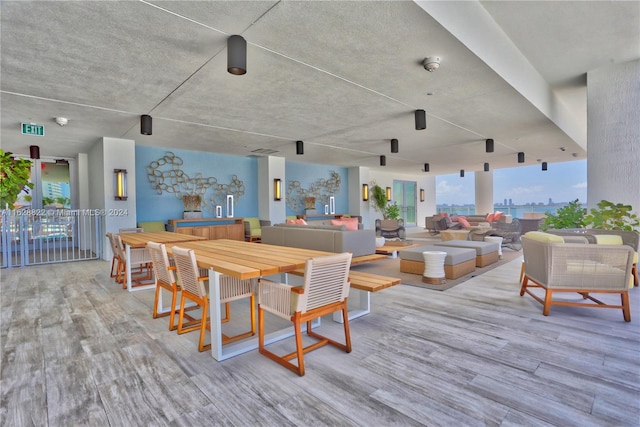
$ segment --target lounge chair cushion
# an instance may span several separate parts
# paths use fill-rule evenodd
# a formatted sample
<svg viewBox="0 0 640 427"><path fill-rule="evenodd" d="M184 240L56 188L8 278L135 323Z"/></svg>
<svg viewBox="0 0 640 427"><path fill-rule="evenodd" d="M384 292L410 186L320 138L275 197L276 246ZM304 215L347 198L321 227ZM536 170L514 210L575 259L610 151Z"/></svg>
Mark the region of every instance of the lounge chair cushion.
<svg viewBox="0 0 640 427"><path fill-rule="evenodd" d="M526 237L540 242L551 243L564 243L563 237L558 235L537 231L530 231L525 234Z"/></svg>

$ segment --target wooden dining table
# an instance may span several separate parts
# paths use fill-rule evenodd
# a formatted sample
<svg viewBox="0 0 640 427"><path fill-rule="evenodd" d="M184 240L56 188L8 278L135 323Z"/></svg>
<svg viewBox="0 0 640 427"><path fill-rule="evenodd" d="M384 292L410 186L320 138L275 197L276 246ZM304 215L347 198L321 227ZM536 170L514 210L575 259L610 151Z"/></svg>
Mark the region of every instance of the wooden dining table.
<svg viewBox="0 0 640 427"><path fill-rule="evenodd" d="M127 290L130 292L148 289L155 289L155 283L133 287L132 283L131 270L129 267L131 264L131 248L144 248L148 242L164 243L168 245L181 244L190 241L204 240L205 238L200 236L196 236L164 231L159 232L122 233L119 234L125 248L126 266L126 278Z"/></svg>
<svg viewBox="0 0 640 427"><path fill-rule="evenodd" d="M328 252L224 239L217 240L195 241L167 244L167 252L171 255L173 246L178 246L189 249L193 249L199 267L209 269L209 280L211 336L211 349L213 358L219 361L250 351L258 347L258 341L256 336L222 346L222 332L220 294L220 276L224 274L241 279L251 279L256 280L261 277L279 274L285 274L305 267L307 260L313 257L334 255ZM273 342L293 335L293 327L288 328L270 333L265 336L265 343Z"/></svg>

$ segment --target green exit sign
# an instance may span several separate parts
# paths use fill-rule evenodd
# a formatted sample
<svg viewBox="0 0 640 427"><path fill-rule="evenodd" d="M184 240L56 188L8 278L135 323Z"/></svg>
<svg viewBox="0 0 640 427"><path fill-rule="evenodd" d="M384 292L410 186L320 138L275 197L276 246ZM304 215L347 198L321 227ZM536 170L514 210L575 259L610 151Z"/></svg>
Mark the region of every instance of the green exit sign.
<svg viewBox="0 0 640 427"><path fill-rule="evenodd" d="M22 134L28 135L43 136L45 134L43 125L39 125L32 123L21 123Z"/></svg>

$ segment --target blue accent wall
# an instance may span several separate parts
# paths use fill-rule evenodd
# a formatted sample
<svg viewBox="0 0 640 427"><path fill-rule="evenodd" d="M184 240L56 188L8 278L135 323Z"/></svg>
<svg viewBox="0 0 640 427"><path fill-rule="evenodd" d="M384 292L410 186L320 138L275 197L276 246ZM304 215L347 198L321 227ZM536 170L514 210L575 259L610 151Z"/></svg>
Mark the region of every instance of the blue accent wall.
<svg viewBox="0 0 640 427"><path fill-rule="evenodd" d="M191 178L200 173L204 178L213 177L217 178L217 184L231 184L233 174L244 184L244 193L241 197L235 196L234 217L257 217L259 212L258 205L258 190L257 159L253 158L184 150L143 146L136 145L135 149L136 157L136 189L137 221L166 221L170 219L178 219L183 217L183 202L172 193L163 192L159 195L152 187L147 175L149 166L152 162L163 158L167 152L171 152L182 159L183 163L179 168ZM203 210L203 218L215 217L215 208L210 211ZM205 194L207 201L214 192L213 188L209 188ZM171 170L171 165L161 165L159 169L164 171ZM226 216L225 200L223 203L223 216Z"/></svg>
<svg viewBox="0 0 640 427"><path fill-rule="evenodd" d="M298 181L303 189L309 189L313 184L319 180L327 180L331 178L331 172L334 171L340 176L340 188L338 192L334 194L335 200L335 212L344 214L348 213L349 206L348 201L348 169L343 167L338 167L331 165L322 165L287 161L285 167L286 182L283 191L286 196L291 181ZM288 216L304 213L304 205L300 210L294 211L287 203L286 214ZM323 213L324 207L318 200L316 207L319 213Z"/></svg>

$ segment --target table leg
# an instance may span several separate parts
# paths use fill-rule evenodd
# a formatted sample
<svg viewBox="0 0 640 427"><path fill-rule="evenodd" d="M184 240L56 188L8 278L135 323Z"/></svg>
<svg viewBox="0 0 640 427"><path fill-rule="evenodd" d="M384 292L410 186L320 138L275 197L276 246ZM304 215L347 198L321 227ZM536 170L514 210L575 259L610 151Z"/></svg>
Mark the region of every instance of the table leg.
<svg viewBox="0 0 640 427"><path fill-rule="evenodd" d="M125 271L126 269L126 279L128 293L132 291L131 265L131 248L129 244L125 245L126 266Z"/></svg>
<svg viewBox="0 0 640 427"><path fill-rule="evenodd" d="M354 319L358 318L370 313L370 292L352 288L350 291L350 295L349 300L352 304L355 300L356 305L356 309L350 309L348 312L348 316L350 321ZM342 312L338 311L333 313L333 320L339 323L343 323Z"/></svg>

